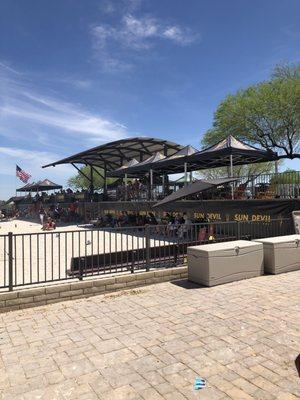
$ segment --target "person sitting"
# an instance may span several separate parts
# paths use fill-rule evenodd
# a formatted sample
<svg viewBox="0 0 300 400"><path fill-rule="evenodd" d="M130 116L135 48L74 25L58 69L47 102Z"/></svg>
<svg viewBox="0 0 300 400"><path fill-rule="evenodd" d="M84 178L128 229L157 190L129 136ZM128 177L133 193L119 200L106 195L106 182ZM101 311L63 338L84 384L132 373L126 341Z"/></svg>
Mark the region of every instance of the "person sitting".
<svg viewBox="0 0 300 400"><path fill-rule="evenodd" d="M118 227L123 227L128 225L129 220L127 212L122 212L118 219L117 224Z"/></svg>
<svg viewBox="0 0 300 400"><path fill-rule="evenodd" d="M148 218L148 223L151 225L158 225L157 219L156 218L152 212L150 212Z"/></svg>
<svg viewBox="0 0 300 400"><path fill-rule="evenodd" d="M51 217L48 217L46 221L43 225L42 230L46 230L48 231L56 229L56 225L54 221Z"/></svg>

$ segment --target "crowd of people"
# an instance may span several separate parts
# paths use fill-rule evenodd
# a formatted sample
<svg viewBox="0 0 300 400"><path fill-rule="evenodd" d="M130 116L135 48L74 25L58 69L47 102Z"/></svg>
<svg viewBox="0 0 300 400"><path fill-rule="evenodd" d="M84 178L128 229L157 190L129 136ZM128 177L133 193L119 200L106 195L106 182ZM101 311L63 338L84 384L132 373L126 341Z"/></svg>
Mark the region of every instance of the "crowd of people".
<svg viewBox="0 0 300 400"><path fill-rule="evenodd" d="M128 227L143 227L147 225L156 226L156 233L171 237L177 237L182 238L187 237L191 229L191 224L196 223L206 224L201 227L208 231L209 229L208 220L204 219L193 219L189 217L187 213L176 213L166 212L161 216L156 216L151 212L147 213L129 212L124 211L117 214L108 213L99 217L92 221L94 226L99 227L119 228Z"/></svg>
<svg viewBox="0 0 300 400"><path fill-rule="evenodd" d="M21 210L16 210L15 218L35 219L38 217L39 221L42 225L42 229L47 230L51 230L56 228L57 224L62 223L77 223L81 222L82 218L79 212L79 201L74 201L76 202L70 203L67 207L63 207L59 204L52 204L48 206L42 202L36 203L31 204Z"/></svg>
<svg viewBox="0 0 300 400"><path fill-rule="evenodd" d="M25 201L29 202L30 203L47 203L52 204L59 200L61 198L68 199L68 201L75 201L77 197L79 197L83 199L87 196L88 196L88 191L86 190L80 190L74 191L70 188L66 188L68 189L62 189L49 194L45 192L39 192L34 195L33 195L29 192L25 199Z"/></svg>
<svg viewBox="0 0 300 400"><path fill-rule="evenodd" d="M116 191L116 199L122 201L126 200L130 201L135 200L147 199L148 196L149 186L145 180L140 179L136 179L132 181L129 181L127 185L123 182L118 185Z"/></svg>

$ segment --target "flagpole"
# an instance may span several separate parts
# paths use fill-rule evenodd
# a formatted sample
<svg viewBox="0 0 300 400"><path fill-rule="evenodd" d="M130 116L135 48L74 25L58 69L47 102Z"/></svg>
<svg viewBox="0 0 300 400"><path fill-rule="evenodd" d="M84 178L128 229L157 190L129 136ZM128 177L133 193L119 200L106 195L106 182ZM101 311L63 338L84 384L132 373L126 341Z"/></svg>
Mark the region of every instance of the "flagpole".
<svg viewBox="0 0 300 400"><path fill-rule="evenodd" d="M16 179L17 179L16 171L17 165L15 165L15 181L14 179L15 183L15 195L17 198L17 183Z"/></svg>

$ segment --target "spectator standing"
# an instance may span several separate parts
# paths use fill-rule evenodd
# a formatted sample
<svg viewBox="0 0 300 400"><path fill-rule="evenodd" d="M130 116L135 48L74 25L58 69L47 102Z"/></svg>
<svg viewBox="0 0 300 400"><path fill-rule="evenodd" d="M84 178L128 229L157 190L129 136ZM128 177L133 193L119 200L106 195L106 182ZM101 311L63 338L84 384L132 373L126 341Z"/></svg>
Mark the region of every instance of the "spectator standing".
<svg viewBox="0 0 300 400"><path fill-rule="evenodd" d="M44 219L46 214L45 210L43 206L40 206L39 212L39 216L42 227L44 224Z"/></svg>

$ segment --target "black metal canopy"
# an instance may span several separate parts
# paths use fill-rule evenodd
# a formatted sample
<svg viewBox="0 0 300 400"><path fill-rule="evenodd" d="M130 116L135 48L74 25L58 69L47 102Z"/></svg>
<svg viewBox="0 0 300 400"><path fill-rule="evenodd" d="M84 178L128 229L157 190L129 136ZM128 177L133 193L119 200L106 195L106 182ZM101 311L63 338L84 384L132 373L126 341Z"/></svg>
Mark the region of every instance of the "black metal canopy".
<svg viewBox="0 0 300 400"><path fill-rule="evenodd" d="M135 165L139 163L134 157L133 159L128 162L127 162L121 166L121 167L116 170L117 171L122 171Z"/></svg>
<svg viewBox="0 0 300 400"><path fill-rule="evenodd" d="M237 139L230 135L216 144L190 156L187 161L193 168L200 169L208 169L229 166L231 156L233 165L242 165L273 161L278 160L278 154L270 150L263 150L247 144Z"/></svg>
<svg viewBox="0 0 300 400"><path fill-rule="evenodd" d="M57 184L53 182L48 179L43 179L45 180L41 180L35 183L26 184L26 185L19 189L17 189L17 192L31 192L46 191L50 190L61 189L62 187L62 185Z"/></svg>
<svg viewBox="0 0 300 400"><path fill-rule="evenodd" d="M116 170L109 173L108 176L124 176L126 173L130 176L136 176L143 175L151 169L162 172L166 169L169 174L177 172L176 169L182 165L187 157L197 152L197 150L192 146L189 145L182 148L173 154L167 157L158 152L154 154L150 157L144 161L139 163L132 166L128 166L127 168L121 169ZM176 171L172 172L173 168Z"/></svg>
<svg viewBox="0 0 300 400"><path fill-rule="evenodd" d="M55 166L61 164L83 164L97 166L108 171L112 171L117 169L135 157L140 162L145 160L157 152L161 152L166 157L170 156L182 149L184 147L174 142L160 139L145 137L137 137L133 138L124 139L104 144L76 154L58 161L43 166L43 168L51 166Z"/></svg>
<svg viewBox="0 0 300 400"><path fill-rule="evenodd" d="M163 174L167 174L180 173L186 171L192 171L229 166L232 160L233 165L240 165L257 163L270 161L274 161L278 159L277 153L261 149L251 146L236 139L232 136L228 136L227 138L208 148L198 152L189 145L177 152L180 156L173 155L158 161L145 164L141 163L137 164L132 167L119 172L119 176L126 174L139 176L138 175L143 174L151 169L156 173ZM189 150L184 153L184 149ZM111 177L115 174L110 173Z"/></svg>
<svg viewBox="0 0 300 400"><path fill-rule="evenodd" d="M16 190L18 192L28 192L32 191L32 187L36 184L34 183L27 183L26 185Z"/></svg>
<svg viewBox="0 0 300 400"><path fill-rule="evenodd" d="M179 200L191 195L197 194L215 187L233 182L238 180L238 178L218 178L220 179L206 180L198 180L194 182L189 184L166 197L162 200L155 204L153 207L157 207L165 204Z"/></svg>

